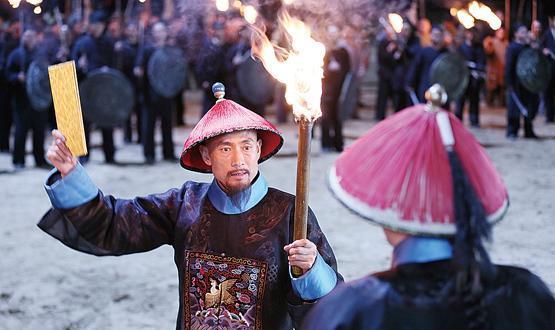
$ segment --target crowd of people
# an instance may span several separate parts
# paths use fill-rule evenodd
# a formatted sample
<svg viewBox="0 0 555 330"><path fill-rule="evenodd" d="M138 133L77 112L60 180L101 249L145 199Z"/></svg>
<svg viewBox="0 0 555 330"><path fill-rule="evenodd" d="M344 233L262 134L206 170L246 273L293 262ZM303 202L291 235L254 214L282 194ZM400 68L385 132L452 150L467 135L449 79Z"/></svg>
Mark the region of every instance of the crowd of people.
<svg viewBox="0 0 555 330"><path fill-rule="evenodd" d="M549 124L554 122L553 98L555 93L553 75L550 84L542 93L531 93L523 87L516 73L517 59L522 50L529 47L537 49L550 61L552 70L555 70L555 49L554 45L555 27L555 19L551 17L549 26L544 30L540 22L536 20L532 22L530 29L521 24L514 24L510 37L502 26L496 32L488 28L479 29L475 27L466 30L461 24L457 29L451 24L433 25L426 19L421 19L416 30L407 20L399 34L387 28L378 41L378 96L376 108L376 119L381 120L386 116L387 102L391 98L394 111L398 111L412 104L424 101L424 93L431 85L430 76L433 62L441 55L447 53L457 53L465 60L469 70L468 84L461 98L449 100L445 107L449 108L451 102L455 103L454 112L458 118L462 120L466 102L468 105L468 113L471 126L480 127L480 105L483 94L488 105L507 106L507 137L513 139L517 137L521 112L511 96L513 92L525 106L528 114L524 117L525 138L537 138L532 127L532 122L537 113L542 113Z"/></svg>
<svg viewBox="0 0 555 330"><path fill-rule="evenodd" d="M264 116L267 104L254 102L241 90L238 69L250 56L250 31L244 18L237 12L206 12L200 16L181 15L170 19L144 11L135 13L132 18L100 8L91 12L86 21L71 15L66 23L60 19L48 21L32 15L23 20L0 21L0 152L12 152L15 170L25 167L25 142L29 131L33 131L33 153L36 166L48 168L44 155L44 136L46 129L56 127L52 108L37 110L30 101L34 96L26 92L27 71L34 60L51 65L73 59L76 63L79 82L84 81L90 73L100 68L109 67L120 71L131 83L135 92L134 107L128 122L99 127L89 120L84 121L87 140L93 128L101 131L105 163L115 163L114 127L123 127L125 142L142 143L145 163L152 164L156 161L155 130L157 119L161 122L163 160L175 160L172 137L172 126L185 124L185 90L195 85L202 91L201 118L212 106L211 85L218 81L225 82L228 97ZM424 91L431 86L430 71L433 63L442 53L458 53L465 59L469 69L468 85L461 98L447 101L446 109L454 102L453 111L461 120L467 103L470 125L479 127L482 94L489 105L507 106L507 136L512 139L517 138L521 115L524 119L525 138L537 138L531 123L538 112L544 113L546 122L553 122L554 70L549 87L542 94L534 94L523 88L515 72L517 55L526 47L538 48L555 69L555 19L550 17L550 25L544 29L538 20L533 22L530 28L514 23L510 37L503 27L495 31L484 29L468 29L452 24L432 25L428 19L421 19L416 27L405 18L402 30L398 34L387 24L376 36L377 67L369 69L370 39L364 28L364 18L356 16L343 26L331 25L325 29L327 52L325 56L322 100L321 139L323 151L343 151L343 122L344 117L356 117L359 102L345 99L351 89L358 89L367 70L377 70L378 88L375 106L375 120L385 119L390 99L395 112L424 100ZM147 72L148 60L156 50L165 47L180 48L187 63L188 75L182 91L174 97L163 96L153 87ZM281 123L286 121L289 110L284 98L284 89L279 85L269 99L276 103L276 119ZM268 33L273 33L270 23ZM80 162L88 162L85 156ZM527 110L523 116L522 106Z"/></svg>

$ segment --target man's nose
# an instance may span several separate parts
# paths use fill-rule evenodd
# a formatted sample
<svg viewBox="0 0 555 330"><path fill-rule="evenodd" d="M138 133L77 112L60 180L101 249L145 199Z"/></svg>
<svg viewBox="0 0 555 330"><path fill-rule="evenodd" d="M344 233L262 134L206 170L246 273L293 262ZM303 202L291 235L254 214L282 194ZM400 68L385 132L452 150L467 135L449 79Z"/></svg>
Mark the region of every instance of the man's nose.
<svg viewBox="0 0 555 330"><path fill-rule="evenodd" d="M244 156L242 152L238 149L233 149L232 154L232 163L231 165L235 167L239 167L243 165L244 165Z"/></svg>

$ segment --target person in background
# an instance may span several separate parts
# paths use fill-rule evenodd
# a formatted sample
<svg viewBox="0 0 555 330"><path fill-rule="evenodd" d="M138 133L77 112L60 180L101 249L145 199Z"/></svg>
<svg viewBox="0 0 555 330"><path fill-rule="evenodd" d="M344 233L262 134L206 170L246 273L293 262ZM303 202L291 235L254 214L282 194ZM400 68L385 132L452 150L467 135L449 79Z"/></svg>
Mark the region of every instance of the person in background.
<svg viewBox="0 0 555 330"><path fill-rule="evenodd" d="M71 52L71 59L75 60L78 78L80 81L86 78L87 74L96 69L106 66L111 66L114 58L113 48L112 44L105 34L106 23L108 16L103 11L95 11L90 14L87 33L80 36L75 43ZM106 164L115 164L115 149L113 133L113 128L101 128L102 140L102 146ZM90 139L91 123L84 121L86 141L90 145ZM91 148L88 148L89 155L82 157L82 162L87 163Z"/></svg>
<svg viewBox="0 0 555 330"><path fill-rule="evenodd" d="M508 44L505 34L505 29L502 27L496 31L493 37L489 36L484 39L484 50L486 54L486 100L489 106L497 105L501 106L505 106L505 84L504 77L505 55Z"/></svg>
<svg viewBox="0 0 555 330"><path fill-rule="evenodd" d="M393 110L398 111L402 109L403 103L400 98L404 95L403 91L402 78L397 74L403 66L403 51L399 38L393 29L385 29L385 33L383 39L378 42L378 95L376 103L376 111L375 120L382 120L386 117L387 103L388 99L392 100Z"/></svg>
<svg viewBox="0 0 555 330"><path fill-rule="evenodd" d="M464 35L464 42L459 46L458 51L465 59L469 69L469 82L465 93L457 102L455 112L455 114L462 122L465 102L467 99L469 103L469 110L470 124L474 127L480 127L479 119L480 95L484 80L486 60L486 58L482 43L478 38L476 29L473 28L465 30Z"/></svg>
<svg viewBox="0 0 555 330"><path fill-rule="evenodd" d="M412 65L407 74L407 81L406 79L407 88L412 89L416 91L416 95L420 102L424 102L424 92L431 86L430 79L430 72L432 64L437 57L448 51L445 45L444 33L442 27L438 26L434 26L431 31L431 39L432 45L427 47L420 48Z"/></svg>
<svg viewBox="0 0 555 330"><path fill-rule="evenodd" d="M156 50L166 46L167 44L168 33L166 25L161 22L157 22L152 28L152 43L146 46L138 53L135 64L134 72L137 77L143 79L145 95L145 105L141 116L142 122L142 135L143 151L146 164L151 165L155 163L155 130L157 118L160 118L162 134L162 145L163 159L167 161L174 161L175 159L172 131L172 114L174 102L174 98L168 98L158 94L153 88L146 71L149 60Z"/></svg>
<svg viewBox="0 0 555 330"><path fill-rule="evenodd" d="M529 46L527 43L529 34L526 26L517 23L514 28L513 41L510 43L506 52L506 60L505 75L507 90L507 137L512 140L517 138L522 116L524 119L524 137L534 139L538 138L533 129L533 120L536 114L539 103L539 97L525 88L520 81L516 73L517 60L520 53Z"/></svg>
<svg viewBox="0 0 555 330"><path fill-rule="evenodd" d="M21 45L10 53L8 57L5 71L7 82L13 87L12 102L13 119L15 125L13 149L13 163L15 170L20 170L25 167L26 141L29 130L32 130L33 150L33 154L36 166L40 168L50 168L45 159L44 142L46 125L48 120L48 113L45 111L37 111L32 108L27 94L25 85L27 77L26 74L30 64L34 59L37 41L37 34L35 30L29 29L23 32Z"/></svg>
<svg viewBox="0 0 555 330"><path fill-rule="evenodd" d="M542 45L541 45L543 54L547 57L551 64L551 81L543 95L544 104L545 108L545 119L547 123L555 123L555 111L554 107L555 89L555 14L553 12L549 18L549 28L545 32L542 39Z"/></svg>
<svg viewBox="0 0 555 330"><path fill-rule="evenodd" d="M322 81L322 97L321 101L322 111L321 127L322 131L322 138L321 143L323 151L329 151L334 150L340 152L343 150L343 139L342 124L338 102L347 73L351 70L349 54L346 48L342 47L339 38L334 38L335 35L339 36L339 29L335 26L329 26L328 31L335 43L332 48L327 50L324 59L324 77Z"/></svg>

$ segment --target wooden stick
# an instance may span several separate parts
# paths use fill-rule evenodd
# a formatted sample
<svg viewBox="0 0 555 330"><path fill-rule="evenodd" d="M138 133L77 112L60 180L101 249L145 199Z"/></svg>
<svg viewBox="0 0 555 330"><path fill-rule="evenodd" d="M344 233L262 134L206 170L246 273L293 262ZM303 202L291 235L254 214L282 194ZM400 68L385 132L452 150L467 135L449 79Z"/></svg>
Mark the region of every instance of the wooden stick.
<svg viewBox="0 0 555 330"><path fill-rule="evenodd" d="M294 222L294 232L293 239L296 240L307 238L308 199L310 171L310 155L312 132L313 122L302 117L299 121L299 132L298 147L297 168L296 189ZM292 272L295 277L299 277L303 275L303 271L300 267L292 266Z"/></svg>

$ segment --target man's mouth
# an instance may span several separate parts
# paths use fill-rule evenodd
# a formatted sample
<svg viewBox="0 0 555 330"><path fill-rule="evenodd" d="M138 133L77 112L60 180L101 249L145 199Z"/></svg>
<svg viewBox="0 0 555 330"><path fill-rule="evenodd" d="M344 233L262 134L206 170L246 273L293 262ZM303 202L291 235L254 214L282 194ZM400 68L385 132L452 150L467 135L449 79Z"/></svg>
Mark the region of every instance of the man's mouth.
<svg viewBox="0 0 555 330"><path fill-rule="evenodd" d="M250 174L248 170L236 170L228 173L229 176L231 177L235 177L235 178Z"/></svg>

